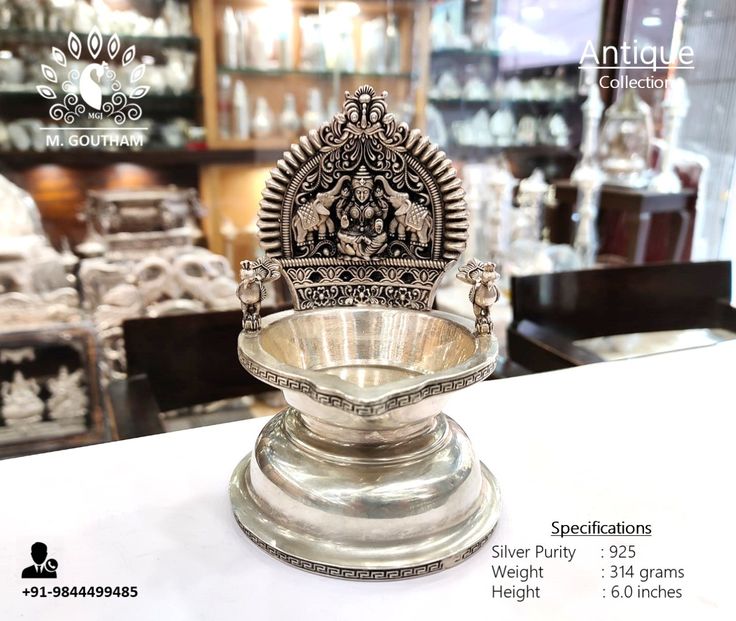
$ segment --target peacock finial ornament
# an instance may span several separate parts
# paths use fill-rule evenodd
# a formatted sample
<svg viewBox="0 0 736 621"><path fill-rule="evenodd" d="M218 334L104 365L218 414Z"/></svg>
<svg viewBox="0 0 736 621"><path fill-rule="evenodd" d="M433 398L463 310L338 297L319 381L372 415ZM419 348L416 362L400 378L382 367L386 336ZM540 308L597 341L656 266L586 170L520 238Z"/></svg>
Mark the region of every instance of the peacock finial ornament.
<svg viewBox="0 0 736 621"><path fill-rule="evenodd" d="M252 335L259 334L261 327L261 318L260 314L261 304L267 293L265 284L278 279L281 275L279 262L271 258L262 257L254 261L248 260L241 261L240 280L237 290L237 295L240 301L243 314L242 324L244 333Z"/></svg>
<svg viewBox="0 0 736 621"><path fill-rule="evenodd" d="M495 264L491 262L482 262L476 259L472 259L458 270L457 279L472 285L469 295L474 310L476 331L480 335L489 335L493 333L493 324L490 316L491 308L498 300L500 295L496 282L499 277Z"/></svg>

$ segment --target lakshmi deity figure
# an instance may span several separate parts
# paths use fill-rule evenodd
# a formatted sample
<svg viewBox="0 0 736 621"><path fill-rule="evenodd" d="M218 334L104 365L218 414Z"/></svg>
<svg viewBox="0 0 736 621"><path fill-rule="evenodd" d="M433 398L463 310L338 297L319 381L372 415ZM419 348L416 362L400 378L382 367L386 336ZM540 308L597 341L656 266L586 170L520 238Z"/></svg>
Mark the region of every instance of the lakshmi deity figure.
<svg viewBox="0 0 736 621"><path fill-rule="evenodd" d="M56 378L49 379L48 386L51 395L48 401L50 418L55 420L76 419L83 418L86 414L88 406L88 397L82 385L82 368L70 373L66 367L62 366Z"/></svg>
<svg viewBox="0 0 736 621"><path fill-rule="evenodd" d="M368 259L383 252L387 245L387 234L385 227L389 204L381 187L375 185L375 181L364 165L360 167L351 181L352 195L343 191L336 207L336 215L340 226L337 233L338 250L341 254L364 259Z"/></svg>
<svg viewBox="0 0 736 621"><path fill-rule="evenodd" d="M3 402L1 412L7 426L41 422L45 404L39 396L40 387L34 378L26 379L20 371L15 370L12 382L3 382L1 392Z"/></svg>

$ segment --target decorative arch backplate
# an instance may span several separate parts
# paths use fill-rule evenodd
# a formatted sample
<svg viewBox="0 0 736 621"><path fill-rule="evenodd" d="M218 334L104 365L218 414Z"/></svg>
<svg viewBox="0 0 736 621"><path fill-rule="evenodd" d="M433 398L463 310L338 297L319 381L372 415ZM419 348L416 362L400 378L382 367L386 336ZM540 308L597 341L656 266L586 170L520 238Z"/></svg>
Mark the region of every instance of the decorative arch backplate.
<svg viewBox="0 0 736 621"><path fill-rule="evenodd" d="M435 289L446 269L464 250L468 233L468 221L463 189L449 158L417 130L411 130L387 112L385 92L378 96L371 86L362 86L352 94L346 91L343 111L293 145L272 171L262 195L258 222L261 244L268 256L279 259L293 293L295 309L372 304L427 310L431 307Z"/></svg>

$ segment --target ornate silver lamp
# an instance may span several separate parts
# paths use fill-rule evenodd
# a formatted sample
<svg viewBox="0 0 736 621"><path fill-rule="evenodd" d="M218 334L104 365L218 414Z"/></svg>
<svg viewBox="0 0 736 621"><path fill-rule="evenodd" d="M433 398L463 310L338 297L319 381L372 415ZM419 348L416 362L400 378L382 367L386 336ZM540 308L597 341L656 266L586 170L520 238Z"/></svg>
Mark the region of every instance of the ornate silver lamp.
<svg viewBox="0 0 736 621"><path fill-rule="evenodd" d="M495 265L473 261L460 269L457 277L470 284L476 323L431 309L435 291L445 271L459 258L468 237L468 220L461 183L447 156L427 139L387 113L386 96L365 85L346 97L342 112L291 147L273 170L264 190L259 216L260 240L268 257L243 263L238 293L245 317L237 348L244 368L267 383L282 389L289 407L266 424L253 449L235 468L229 488L235 517L246 535L266 552L297 567L320 574L351 579L380 580L413 577L439 571L465 560L486 542L500 514L499 490L492 474L479 462L464 431L441 411L448 394L489 377L495 366L498 348L489 311L498 296ZM288 281L295 310L260 318L265 283L282 276Z"/></svg>
<svg viewBox="0 0 736 621"><path fill-rule="evenodd" d="M630 88L625 90L616 102L606 110L600 137L599 155L601 167L606 176L605 182L610 184L638 188L647 187L650 177L649 165L651 142L653 133L650 107L639 96L636 90Z"/></svg>

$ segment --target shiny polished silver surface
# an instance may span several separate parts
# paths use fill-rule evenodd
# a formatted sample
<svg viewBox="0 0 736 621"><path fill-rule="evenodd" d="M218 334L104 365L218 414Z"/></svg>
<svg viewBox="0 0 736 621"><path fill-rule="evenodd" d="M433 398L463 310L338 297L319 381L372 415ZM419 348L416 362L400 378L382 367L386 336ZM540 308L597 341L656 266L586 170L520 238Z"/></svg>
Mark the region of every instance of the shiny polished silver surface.
<svg viewBox="0 0 736 621"><path fill-rule="evenodd" d="M501 501L495 479L479 461L464 431L441 411L449 394L489 377L495 366L498 348L489 311L497 298L494 266L473 261L461 270L475 312L476 322L430 310L439 281L464 250L469 226L463 190L449 159L420 132L396 121L386 108L386 96L366 85L346 95L343 112L294 144L271 172L259 207L259 237L267 258L243 262L239 294L244 326L238 341L239 358L246 371L282 390L289 407L266 424L251 454L241 461L231 477L230 492L234 515L246 535L263 550L297 567L320 574L350 579L381 580L415 577L448 568L469 557L486 542L498 519ZM266 283L282 276L291 290L295 310L260 318Z"/></svg>
<svg viewBox="0 0 736 621"><path fill-rule="evenodd" d="M487 378L493 370L497 353L496 337L474 335L472 322L446 313L372 307L346 307L297 312L288 311L263 318L261 332L254 335L241 333L238 346L241 363L249 372L265 382L283 389L288 402L296 407L315 408L305 398L316 402L318 414L329 408L326 419L347 428L393 428L407 423L406 408L427 398L440 399L447 393Z"/></svg>
<svg viewBox="0 0 736 621"><path fill-rule="evenodd" d="M294 566L317 573L349 579L385 580L415 577L449 568L468 558L486 542L497 521L500 509L499 491L494 477L477 459L464 432L452 419L438 415L427 432L402 447L333 445L328 451L323 442L306 428L297 411L289 409L268 422L253 451L236 468L231 479L230 494L236 519L248 537L265 551Z"/></svg>
<svg viewBox="0 0 736 621"><path fill-rule="evenodd" d="M236 518L247 535L264 550L302 569L344 578L381 580L413 577L452 566L468 557L486 541L498 518L501 503L495 478L481 465L462 429L440 411L449 393L487 377L495 366L498 347L495 337L474 335L472 322L445 313L397 309L352 307L276 314L263 318L261 333L239 337L239 355L244 367L261 379L283 389L290 407L266 424L252 453L236 467L229 489Z"/></svg>

